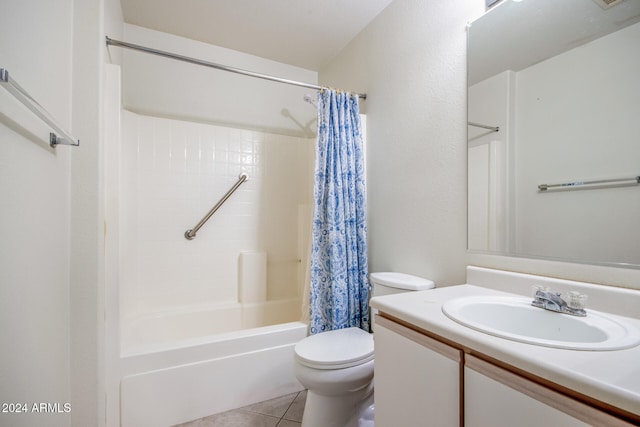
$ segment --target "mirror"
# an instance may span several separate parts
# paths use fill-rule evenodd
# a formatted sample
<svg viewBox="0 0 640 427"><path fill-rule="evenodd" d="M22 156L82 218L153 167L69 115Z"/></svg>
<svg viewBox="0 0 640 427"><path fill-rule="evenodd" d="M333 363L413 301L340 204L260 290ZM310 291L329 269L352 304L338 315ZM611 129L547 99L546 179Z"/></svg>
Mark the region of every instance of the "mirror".
<svg viewBox="0 0 640 427"><path fill-rule="evenodd" d="M470 25L468 36L468 198L468 250L475 252L640 268L640 59L640 0L505 0Z"/></svg>

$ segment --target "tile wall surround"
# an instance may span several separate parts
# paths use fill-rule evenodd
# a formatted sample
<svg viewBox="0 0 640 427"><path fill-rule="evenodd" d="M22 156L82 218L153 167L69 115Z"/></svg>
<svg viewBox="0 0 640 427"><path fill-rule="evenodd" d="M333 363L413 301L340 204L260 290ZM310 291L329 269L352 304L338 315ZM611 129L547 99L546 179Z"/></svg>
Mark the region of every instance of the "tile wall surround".
<svg viewBox="0 0 640 427"><path fill-rule="evenodd" d="M241 251L265 251L267 255L267 296L269 300L287 298L300 295L301 259L305 256L310 217L313 177L313 139L286 136L220 126L146 116L123 110L122 117L121 199L122 247L121 309L124 317L140 313L183 307L235 303L237 299L238 257ZM250 176L200 230L194 240L184 239L184 232L194 226L232 186L243 172Z"/></svg>

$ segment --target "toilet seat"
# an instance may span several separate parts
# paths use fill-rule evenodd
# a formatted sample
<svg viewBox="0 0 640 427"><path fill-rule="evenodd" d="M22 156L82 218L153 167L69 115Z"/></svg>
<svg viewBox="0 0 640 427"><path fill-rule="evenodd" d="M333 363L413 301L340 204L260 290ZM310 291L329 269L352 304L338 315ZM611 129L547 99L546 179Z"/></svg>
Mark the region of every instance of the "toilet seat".
<svg viewBox="0 0 640 427"><path fill-rule="evenodd" d="M295 347L295 357L299 364L312 368L328 370L346 368L360 365L374 359L374 352L373 335L358 328L353 327L320 333L306 338L297 343Z"/></svg>

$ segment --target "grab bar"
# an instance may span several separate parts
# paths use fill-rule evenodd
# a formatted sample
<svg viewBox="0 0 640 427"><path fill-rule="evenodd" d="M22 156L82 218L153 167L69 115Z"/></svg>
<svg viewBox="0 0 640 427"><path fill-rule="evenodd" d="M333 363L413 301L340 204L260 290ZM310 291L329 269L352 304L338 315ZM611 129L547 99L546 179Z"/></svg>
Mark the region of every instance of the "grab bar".
<svg viewBox="0 0 640 427"><path fill-rule="evenodd" d="M238 180L231 188L214 206L193 229L190 229L185 232L184 235L186 239L191 240L195 237L198 231L209 219L226 201L236 190L238 187L248 179L248 175L245 173L241 173Z"/></svg>
<svg viewBox="0 0 640 427"><path fill-rule="evenodd" d="M8 69L0 68L0 82L7 90L10 93L36 115L57 132L57 134L50 131L49 140L49 144L52 148L59 144L75 146L79 146L79 140L75 138L58 125L48 112L15 81L15 79L9 77Z"/></svg>
<svg viewBox="0 0 640 427"><path fill-rule="evenodd" d="M478 123L474 122L468 122L468 125L471 126L482 128L490 130L494 132L499 132L500 128L497 126L492 126Z"/></svg>
<svg viewBox="0 0 640 427"><path fill-rule="evenodd" d="M542 184L538 185L539 191L545 191L552 188L557 188L570 189L587 185L606 184L628 184L626 185L640 184L640 175L635 177L623 178L609 179L586 181L577 181L564 183L554 184Z"/></svg>

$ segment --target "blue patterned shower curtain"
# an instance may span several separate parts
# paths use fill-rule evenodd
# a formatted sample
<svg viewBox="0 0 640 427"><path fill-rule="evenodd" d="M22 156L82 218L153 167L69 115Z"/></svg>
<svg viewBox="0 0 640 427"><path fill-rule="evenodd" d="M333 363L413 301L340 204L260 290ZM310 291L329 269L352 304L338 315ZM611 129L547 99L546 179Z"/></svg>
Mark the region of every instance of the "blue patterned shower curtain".
<svg viewBox="0 0 640 427"><path fill-rule="evenodd" d="M310 333L314 333L356 326L369 332L369 295L366 228L366 210L363 144L359 113L358 96L326 89L318 92L318 130L315 167L314 204L310 277Z"/></svg>

